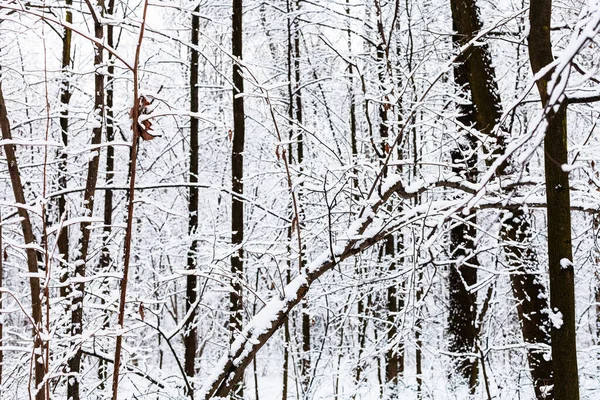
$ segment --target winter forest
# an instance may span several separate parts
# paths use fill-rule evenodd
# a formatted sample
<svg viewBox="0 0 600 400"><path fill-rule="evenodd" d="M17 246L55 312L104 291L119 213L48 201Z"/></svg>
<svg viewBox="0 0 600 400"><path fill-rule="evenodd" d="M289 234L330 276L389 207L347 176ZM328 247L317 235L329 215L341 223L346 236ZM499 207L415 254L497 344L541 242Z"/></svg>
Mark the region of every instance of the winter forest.
<svg viewBox="0 0 600 400"><path fill-rule="evenodd" d="M30 0L0 0L0 399L197 399L297 400L454 399L600 399L600 81L600 0Z"/></svg>

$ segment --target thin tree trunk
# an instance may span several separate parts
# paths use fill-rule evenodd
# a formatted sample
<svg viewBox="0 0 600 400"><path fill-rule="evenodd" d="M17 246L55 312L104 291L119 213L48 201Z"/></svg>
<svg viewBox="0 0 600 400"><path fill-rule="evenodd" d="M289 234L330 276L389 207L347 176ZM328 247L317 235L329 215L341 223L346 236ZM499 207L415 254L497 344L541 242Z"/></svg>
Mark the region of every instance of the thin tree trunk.
<svg viewBox="0 0 600 400"><path fill-rule="evenodd" d="M388 112L390 105L386 103L387 99L386 86L386 45L384 41L381 11L380 6L376 2L377 18L378 16L377 24L380 34L379 41L376 51L378 75L379 83L383 98L378 107L379 125L379 134L381 142L381 151L380 155L383 163L389 151L389 143L387 142L389 137ZM396 316L398 309L397 289L395 284L387 287L387 338L389 344L395 339L397 334L396 321ZM398 349L391 346L385 355L385 383L393 393L392 396L397 396L395 385L398 380L399 370ZM385 254L386 260L390 262L389 271L392 274L396 267L394 259L395 255L395 243L394 236L390 234L385 239L383 245L383 253ZM383 176L387 175L387 167L384 167Z"/></svg>
<svg viewBox="0 0 600 400"><path fill-rule="evenodd" d="M594 260L596 267L594 274L595 281L594 290L594 297L595 305L594 309L595 313L595 320L594 318L595 326L595 338L594 344L597 346L600 342L600 269L597 267L600 266L600 251L596 245ZM597 215L593 215L593 226L594 232L598 232L600 228L600 217ZM600 351L597 354L597 361L599 361L597 368L600 371ZM596 179L598 179L598 172L594 172Z"/></svg>
<svg viewBox="0 0 600 400"><path fill-rule="evenodd" d="M60 123L62 144L66 150L68 143L69 117L69 108L71 93L70 82L71 74L69 70L71 63L71 41L72 33L70 29L65 28L63 34L62 65L63 74L65 74L62 84L60 97L61 109ZM61 283L60 292L61 297L66 298L68 294L68 287L67 283L68 275L69 249L69 226L64 226L59 234L57 242L58 251L63 260L64 264L60 265L60 279ZM58 185L60 190L67 189L67 154L64 150L60 153ZM59 218L68 219L68 213L66 207L66 195L64 194L58 198ZM65 0L66 9L65 14L65 21L72 24L72 0Z"/></svg>
<svg viewBox="0 0 600 400"><path fill-rule="evenodd" d="M86 275L86 268L91 231L91 222L82 222L80 226L81 230L81 240L80 259L75 268L74 278L78 278L77 282L72 285L72 291L77 294L72 296L71 307L71 339L74 344L74 355L68 360L71 375L67 381L67 396L73 400L80 400L80 373L82 350L79 343L83 330L83 304L85 292L85 284L82 280ZM94 127L92 131L91 146L101 144L102 136L102 127L104 123L104 74L97 72L95 76L94 101ZM93 155L89 162L83 203L87 217L93 216L95 193L99 168L100 154L100 148L91 150ZM94 17L94 26L95 36L101 43L104 35L103 26L97 15L98 9L104 14L104 0L97 0L97 9L91 11ZM99 69L103 63L103 46L99 44L94 44L94 66Z"/></svg>
<svg viewBox="0 0 600 400"><path fill-rule="evenodd" d="M551 75L547 74L537 80L537 86L546 114L547 125L544 143L544 154L548 231L548 257L550 281L550 308L555 317L551 329L551 344L554 367L554 397L558 400L579 400L579 394L577 358L576 350L575 297L574 271L572 263L571 221L570 206L570 191L568 173L562 170L562 165L568 163L567 136L567 103L549 105L548 83ZM531 1L529 17L530 23L529 46L529 56L533 72L537 73L543 68L554 61L550 35L552 0L547 0Z"/></svg>
<svg viewBox="0 0 600 400"><path fill-rule="evenodd" d="M304 156L303 125L303 106L301 89L300 52L300 31L298 19L288 20L288 73L289 115L291 124L290 139L296 142L296 160L298 167L298 173L302 175ZM310 315L308 311L308 299L303 299L300 309L302 346L302 352L300 356L300 375L303 398L307 398L310 389L311 373L311 342ZM298 236L300 236L303 228L302 208L299 204L298 215L294 216L296 220L296 227L292 226L292 233L295 228ZM297 0L293 3L288 0L287 5L288 15L297 15L301 7L301 1ZM302 245L298 248L300 264L298 268L301 273L306 265L305 255L306 248ZM299 183L298 200L302 197L303 182ZM290 164L293 159L290 142Z"/></svg>
<svg viewBox="0 0 600 400"><path fill-rule="evenodd" d="M198 112L198 72L199 54L197 48L200 28L199 13L199 5L195 8L192 18L192 33L191 37L192 45L190 52L191 59L190 64L190 109L192 116L190 120L190 150L189 181L193 184L198 182L199 144L198 140L199 122L193 115ZM195 271L196 266L198 242L196 238L198 226L199 198L198 186L191 186L189 190L189 234L192 239L187 258L187 270ZM196 324L196 311L194 310L188 319L187 326L184 330L185 362L185 372L190 377L195 376L195 362L198 345L198 336ZM193 272L186 276L186 315L194 308L198 296L197 289L197 277Z"/></svg>
<svg viewBox="0 0 600 400"><path fill-rule="evenodd" d="M416 309L417 314L415 324L415 368L416 372L417 394L417 399L419 400L423 398L423 375L422 360L423 356L422 351L423 347L422 332L421 334L422 326L422 319L421 315L422 311L421 307ZM416 300L417 304L420 304L423 295L422 282L422 272L418 273L417 283Z"/></svg>
<svg viewBox="0 0 600 400"><path fill-rule="evenodd" d="M42 304L40 294L40 284L38 276L38 266L39 256L34 249L35 239L29 215L26 209L22 207L18 207L18 213L21 220L21 226L25 243L28 246L26 250L27 262L28 271L31 275L29 279L31 295L31 305L32 309L31 316L33 321L34 351L38 354L45 354L44 347L45 347L38 330L42 329ZM6 156L11 183L16 203L23 205L28 203L26 202L15 150L15 146L11 144L5 144L4 149ZM36 391L35 400L46 400L46 391L42 388L40 388L44 381L45 373L44 363L38 362L34 359L32 362L34 366L34 376ZM2 138L9 141L12 140L10 124L0 81L0 126L2 133Z"/></svg>
<svg viewBox="0 0 600 400"><path fill-rule="evenodd" d="M139 67L140 53L145 31L147 12L149 1L145 0L143 3L142 19L138 39L136 46L134 65L132 70L133 78L133 106L130 113L132 121L132 132L131 149L129 165L129 194L127 204L127 215L124 240L123 273L120 284L120 290L119 305L117 319L117 327L122 330L124 327L125 313L125 305L127 297L127 289L131 256L135 192L137 154L141 135L141 126L139 122L140 113L146 105L144 103L144 99L139 96ZM122 333L118 332L116 337L115 346L115 353L113 369L112 392L112 400L118 400L118 393L122 344Z"/></svg>
<svg viewBox="0 0 600 400"><path fill-rule="evenodd" d="M349 106L350 124L350 139L352 154L352 165L356 165L358 156L357 131L356 102L356 97L354 91L354 64L348 63L349 87L348 91L350 102ZM360 385L363 369L360 359L363 353L366 340L368 321L366 317L366 312L363 297L359 292L359 298L357 304L357 316L359 327L357 336L358 342L358 350L355 375L355 385ZM352 189L353 195L351 199L351 208L355 201L359 200L358 191L358 169L353 167ZM352 31L348 25L347 30L347 41L348 51L352 54ZM355 273L360 277L362 270L359 265L358 261L355 261ZM350 17L350 0L346 0L346 14ZM356 390L352 397L353 400L356 395Z"/></svg>
<svg viewBox="0 0 600 400"><path fill-rule="evenodd" d="M395 283L388 287L387 292L387 320L388 324L387 333L387 342L390 347L387 352L385 358L386 378L386 382L390 387L392 394L391 398L397 398L397 391L396 386L400 372L398 350L397 346L391 346L391 343L397 340L398 331L397 326L398 301L397 294L397 288ZM384 252L386 257L386 261L390 263L387 271L392 275L396 269L396 263L394 259L395 255L395 243L393 235L389 235L384 242Z"/></svg>
<svg viewBox="0 0 600 400"><path fill-rule="evenodd" d="M5 344L3 334L4 318L0 318L0 395L2 392L3 364L4 355L3 348ZM3 266L4 258L3 235L2 223L2 219L1 208L0 211L0 288L3 288L3 284L4 264ZM3 298L4 294L0 292L0 312L4 312L3 305Z"/></svg>
<svg viewBox="0 0 600 400"><path fill-rule="evenodd" d="M244 273L244 253L243 249L244 231L244 202L237 196L232 196L232 245L237 248L231 257L231 267L230 318L231 344L235 338L235 334L240 332L242 328L242 284ZM236 194L243 196L244 190L243 182L244 170L245 122L244 100L241 95L244 91L244 85L241 65L234 61L233 68L233 128L232 165L232 191ZM242 0L233 0L232 37L232 53L235 60L242 61L243 49L243 28L242 24L243 10ZM239 382L235 387L232 393L232 398L243 398L243 382Z"/></svg>
<svg viewBox="0 0 600 400"><path fill-rule="evenodd" d="M112 231L113 209L113 191L110 187L114 184L114 148L111 144L114 140L114 112L113 108L114 98L114 61L111 53L108 53L108 62L106 82L106 139L108 144L106 155L106 184L109 188L105 191L103 221L104 226L103 230L104 242L102 252L100 258L100 271L107 273L111 264L111 258L110 251L107 245ZM104 390L106 381L108 380L108 361L99 358L98 374L99 382L99 389ZM107 24L107 45L111 48L115 49L114 36L114 26L111 24ZM106 12L110 17L114 17L114 0L109 0ZM104 297L109 295L109 290L108 283L105 279L102 283L102 291ZM107 329L109 325L109 313L105 312L102 325L103 329ZM105 304L103 296L102 303Z"/></svg>
<svg viewBox="0 0 600 400"><path fill-rule="evenodd" d="M300 55L300 32L297 18L294 25L294 77L295 87L294 91L295 105L295 120L297 124L297 161L299 174L302 176L304 156L303 127L303 108L301 92ZM306 297L302 302L300 311L302 318L302 353L301 370L302 384L304 395L308 397L310 388L311 374L311 328L310 315L308 311L308 300ZM303 247L298 250L300 254L301 265L299 267L300 271L303 271L306 264L306 260L305 255L306 249ZM300 235L303 227L303 217L301 204L298 217L297 226L297 234ZM298 194L298 200L302 199L302 189L303 185L301 177ZM296 0L296 12L300 11L300 0Z"/></svg>

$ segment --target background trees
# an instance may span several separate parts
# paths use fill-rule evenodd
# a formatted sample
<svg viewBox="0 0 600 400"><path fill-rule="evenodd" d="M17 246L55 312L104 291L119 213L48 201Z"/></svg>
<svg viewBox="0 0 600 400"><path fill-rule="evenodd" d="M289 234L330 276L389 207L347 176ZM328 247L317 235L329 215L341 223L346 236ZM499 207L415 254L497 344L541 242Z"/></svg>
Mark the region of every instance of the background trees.
<svg viewBox="0 0 600 400"><path fill-rule="evenodd" d="M2 221L2 392L17 396L107 398L116 386L120 397L200 398L229 395L234 387L243 398L467 398L471 392L475 398L575 398L578 388L572 376L581 377L581 397L593 397L598 386L596 287L597 118L597 59L594 55L599 16L598 5L575 3L559 8L543 1L531 8L531 23L524 3L440 0L413 2L348 1L344 3L292 1L246 2L166 2L5 2L0 5L2 95L0 105L3 153L0 162ZM551 346L555 364L562 349L571 375L553 374L547 347ZM545 136L559 127L560 157ZM566 273L574 283L564 291L553 279ZM545 200L557 190L564 200ZM554 254L565 244L574 252ZM575 343L582 350L575 365ZM570 346L559 344L565 332ZM564 218L553 216L552 203ZM546 283L551 283L549 311ZM547 183L554 174L562 181ZM123 350L115 352L115 337Z"/></svg>

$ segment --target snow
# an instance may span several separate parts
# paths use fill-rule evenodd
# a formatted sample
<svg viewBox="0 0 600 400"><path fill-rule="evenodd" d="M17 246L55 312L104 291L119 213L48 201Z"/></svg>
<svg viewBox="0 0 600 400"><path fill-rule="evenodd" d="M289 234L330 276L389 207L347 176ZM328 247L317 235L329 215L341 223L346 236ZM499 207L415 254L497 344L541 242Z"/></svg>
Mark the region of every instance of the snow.
<svg viewBox="0 0 600 400"><path fill-rule="evenodd" d="M555 329L559 329L562 327L563 323L563 314L556 308L553 309L555 310L549 310L548 314L551 322Z"/></svg>
<svg viewBox="0 0 600 400"><path fill-rule="evenodd" d="M411 2L396 14L394 2L382 2L380 18L391 42L405 45L412 31L415 53L398 55L390 46L390 65L377 61L371 40L379 35L376 18L364 24L364 4L316 1L293 7L293 30L300 29L300 83L287 70L288 11L269 3L245 3L247 26L244 61L246 138L244 153L244 243L238 247L231 244L231 144L227 132L232 123L230 9L211 2L199 4L202 26L198 45L190 45L190 19L197 2L154 1L140 57L139 91L154 101L149 113L140 116L138 122L150 120L163 138L139 146L131 265L123 326L116 328L119 287L123 273L124 223L127 206L133 84L131 71L115 58L115 140L106 141L107 117L94 110L94 73L107 74L107 64L93 66L94 47L85 36L94 35L90 13L73 7L75 38L72 67L60 68L62 42L48 24L60 31L65 10L50 2L45 12L8 3L2 18L2 86L15 138L0 145L15 145L26 196L21 209L29 211L35 242L25 245L4 154L0 154L0 172L4 283L0 320L6 323L3 340L5 376L0 391L26 399L33 351L30 290L25 249L36 249L46 268L35 275L50 287L49 299L42 290L43 321L51 324L40 336L52 345L47 378L57 398L65 395L67 378L81 380L81 398L93 400L109 397L110 385L100 388L96 358L86 356L85 368L78 374L64 371L78 345L112 359L115 335L125 333L121 398L184 398L184 335L190 331L189 320L198 328L197 375L187 378L201 400L217 379L231 380L230 370L251 362L245 373L246 398L281 399L283 350L290 352L288 397L345 400L487 398L482 380L472 396L453 371L456 354L448 353L448 270L458 258L469 265L472 255L453 254L451 227L464 223L464 214L472 211L477 247L466 251L478 255L478 283L466 285L481 305L489 285L495 288L481 327L480 345L486 368L492 399L534 398L526 351L534 348L550 358L549 346L522 340L509 276L516 272L506 256L502 219L522 208L528 229L526 244L536 258L524 260L543 286L547 284L547 229L543 145L547 121L534 84L543 74L550 73L552 102L598 94L597 42L599 3L590 1L577 20L577 1L554 9L553 21L573 32L571 41L556 33L556 61L532 78L526 54L527 10L509 2L479 2L484 30L461 49L484 44L490 48L505 112L497 132L505 133L505 152L489 166L488 136L457 121L457 103L465 103L452 80L458 49L452 45L452 23L446 1ZM551 268L578 268L576 314L583 316L577 326L582 398L592 398L600 389L593 309L597 227L594 221L600 201L595 105L569 105L569 146L578 145L561 168L571 176L574 256ZM127 63L133 61L142 9L132 2L113 17L100 17L106 28L126 24L117 53ZM451 162L450 152L465 139L465 129L475 136L478 148L477 181L464 182L465 170ZM300 311L311 318L311 388L302 392ZM287 149L302 226L288 237L293 214L284 163L274 157L274 143ZM405 370L395 385L382 385L387 350L405 348ZM229 325L229 297L233 280L244 288L243 323L238 333ZM100 157L94 210L85 210L83 199L90 157ZM189 112L190 51L200 50L198 112ZM191 117L199 122L198 182L190 183L189 158ZM71 298L81 301L84 317L81 334L69 338ZM365 247L390 229L400 241L394 258L383 254L381 242ZM189 199L192 186L199 190L198 225L190 227ZM562 312L538 310L553 329L567 328ZM229 262L239 248L244 249L244 273L232 277ZM385 177L377 154L383 142L397 146L389 156ZM89 225L90 242L87 262L81 259L81 226ZM197 301L189 306L185 300L189 277L197 278ZM62 146L59 119L68 110L69 143ZM288 96L288 83L303 102L303 124L294 113L298 106ZM379 135L380 111L388 106L388 138ZM106 176L107 146L115 148L114 177ZM403 306L390 312L387 295L395 286ZM90 146L90 128L103 126L102 143ZM518 32L516 40L492 40L488 32ZM108 190L113 194L112 222L103 222ZM416 377L416 332L420 332L422 372ZM69 256L58 249L58 232L68 232ZM549 291L523 294L524 298L547 304ZM70 104L60 104L60 94L66 85L73 91ZM297 270L299 234L306 268ZM301 169L297 162L300 134L305 145ZM350 111L354 105L356 136L350 137ZM288 320L290 343L276 328ZM292 309L309 285L306 301L298 312ZM143 371L165 386L159 388L135 371ZM64 198L68 213L59 216L58 198ZM386 333L393 317L397 333L392 339ZM498 167L509 160L508 174L498 176ZM74 268L87 265L85 276L74 274ZM140 320L139 304L145 305L145 321ZM62 155L67 158L66 175L62 175ZM110 257L108 269L98 261ZM58 288L70 287L68 298ZM584 72L575 71L573 58ZM85 282L85 290L72 288Z"/></svg>
<svg viewBox="0 0 600 400"><path fill-rule="evenodd" d="M560 265L562 269L566 269L574 267L572 261L566 258L562 258L560 261Z"/></svg>
<svg viewBox="0 0 600 400"><path fill-rule="evenodd" d="M402 176L398 174L395 174L391 173L393 174L388 174L388 175L383 181L381 185L381 193L386 193L393 187L397 184L401 182L402 182Z"/></svg>
<svg viewBox="0 0 600 400"><path fill-rule="evenodd" d="M564 173L565 172L569 173L577 169L579 169L583 167L582 165L570 164L563 164L561 165L561 169Z"/></svg>

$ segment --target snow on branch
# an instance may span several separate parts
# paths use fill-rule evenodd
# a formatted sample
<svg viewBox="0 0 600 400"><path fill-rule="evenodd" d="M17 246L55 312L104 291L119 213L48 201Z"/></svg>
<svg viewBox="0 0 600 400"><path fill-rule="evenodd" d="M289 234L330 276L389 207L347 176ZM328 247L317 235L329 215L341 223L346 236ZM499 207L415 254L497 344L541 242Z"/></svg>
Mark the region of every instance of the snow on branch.
<svg viewBox="0 0 600 400"><path fill-rule="evenodd" d="M332 252L328 249L310 263L306 273L300 274L284 288L282 297L273 298L245 327L231 346L230 350L219 362L215 367L215 372L198 394L198 398L205 399L224 397L231 391L237 381L242 377L244 370L251 362L262 347L285 322L289 313L306 295L312 283L340 262L365 250L384 238L389 232L380 230L372 235L364 235L373 221L377 211L395 192L403 197L409 195L398 175L392 175L382 182L381 187L387 189L375 200L362 207L355 224L351 228L348 237L355 238L339 242L333 250L333 256L337 258L332 260Z"/></svg>

